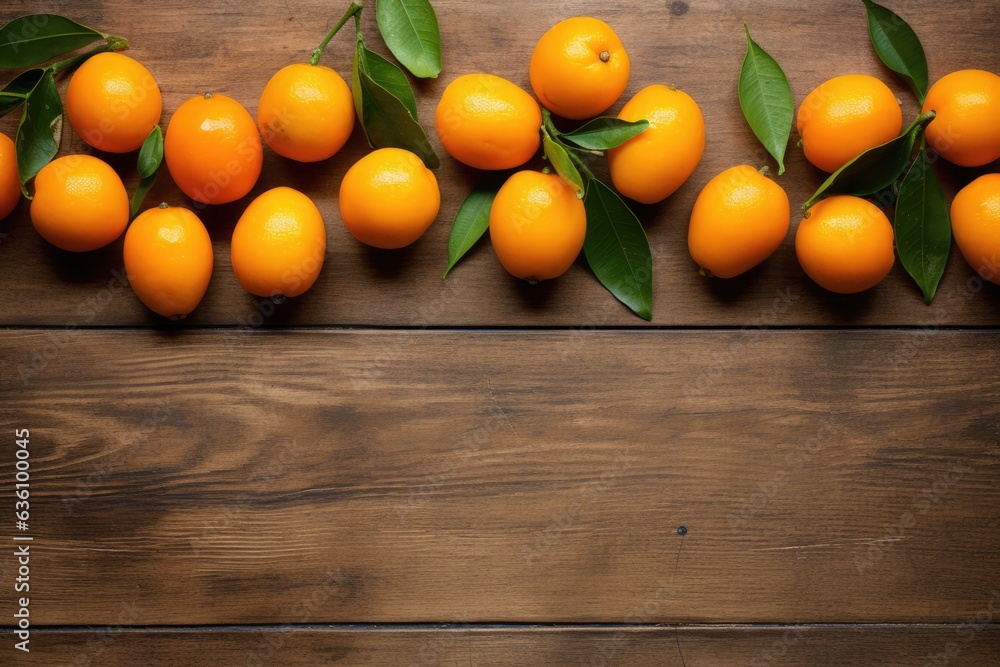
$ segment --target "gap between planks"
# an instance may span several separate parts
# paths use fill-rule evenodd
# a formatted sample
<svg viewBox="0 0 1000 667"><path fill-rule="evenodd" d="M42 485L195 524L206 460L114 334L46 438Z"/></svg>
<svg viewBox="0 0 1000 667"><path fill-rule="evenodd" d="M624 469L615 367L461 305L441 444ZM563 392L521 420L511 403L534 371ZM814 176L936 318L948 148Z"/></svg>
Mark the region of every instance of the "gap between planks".
<svg viewBox="0 0 1000 667"><path fill-rule="evenodd" d="M382 632L494 631L499 630L522 631L585 631L622 630L642 631L647 630L707 631L720 630L736 630L757 631L794 628L813 629L894 629L905 630L958 628L965 624L956 622L890 622L872 623L868 622L850 623L819 622L805 623L755 623L681 624L659 623L637 624L611 623L525 623L491 622L459 623L449 622L426 623L340 623L322 624L308 623L213 625L147 625L129 626L107 625L78 625L32 626L32 631L42 633L112 632L119 633L192 633L277 631ZM0 633L11 632L16 626L2 625ZM1000 626L1000 621L992 621L983 625Z"/></svg>
<svg viewBox="0 0 1000 667"><path fill-rule="evenodd" d="M277 333L300 332L434 332L457 333L520 333L543 332L602 333L653 332L716 332L720 333L825 331L866 332L922 332L926 333L947 332L1000 332L1000 326L986 325L848 325L780 325L772 326L708 325L639 325L629 326L615 325L601 326L585 324L577 325L526 325L522 326L450 325L415 326L411 325L372 325L366 324L279 326L252 327L241 325L197 324L185 325L71 325L6 324L0 326L0 331L22 332L73 331L100 332L125 331L155 332L214 331L251 333L264 332Z"/></svg>

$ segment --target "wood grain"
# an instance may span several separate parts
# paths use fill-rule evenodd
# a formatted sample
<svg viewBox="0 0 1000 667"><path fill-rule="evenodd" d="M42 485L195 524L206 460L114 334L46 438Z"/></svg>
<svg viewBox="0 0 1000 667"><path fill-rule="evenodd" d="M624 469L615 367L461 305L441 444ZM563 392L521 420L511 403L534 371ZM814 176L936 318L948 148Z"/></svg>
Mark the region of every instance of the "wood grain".
<svg viewBox="0 0 1000 667"><path fill-rule="evenodd" d="M743 120L736 97L736 83L745 45L741 23L748 22L756 39L785 66L797 102L822 81L839 74L864 71L882 77L901 98L906 118L915 116L916 106L904 83L879 64L869 43L862 4L845 0L741 2L720 0L528 3L436 0L444 43L444 72L439 80L417 83L420 116L444 160L439 174L444 201L439 218L422 240L404 252L375 252L360 245L347 234L338 215L337 193L344 171L368 150L359 131L337 157L318 165L299 165L267 152L264 175L252 195L281 184L298 187L316 200L329 228L328 256L322 275L312 292L261 317L256 301L242 291L231 272L228 247L233 225L249 200L201 211L217 250L215 273L204 303L184 324L239 325L260 321L280 325L486 326L533 325L586 326L643 325L598 284L580 261L564 279L533 287L507 277L485 241L442 283L450 219L478 176L444 155L431 128L434 108L445 85L460 74L478 70L496 73L528 88L527 65L534 42L550 25L570 15L596 15L611 22L631 54L633 72L626 98L649 83L674 83L689 92L703 109L709 138L704 159L689 182L664 204L641 208L654 252L654 325L1000 325L1000 288L975 282L974 274L955 250L935 304L928 309L898 263L888 279L868 295L837 297L814 286L797 266L790 234L777 254L756 271L731 281L709 281L700 277L686 250L686 223L696 194L713 175L735 164L764 165L768 160ZM164 126L181 101L210 89L243 101L252 114L268 76L287 63L304 60L343 9L320 0L267 3L171 1L138 6L125 0L86 0L61 10L86 23L131 39L133 55L150 67L164 92ZM89 325L163 325L127 289L119 294L122 241L94 254L70 255L46 245L31 227L25 202L2 226L0 261L6 269L0 289L0 324ZM887 2L915 28L927 51L932 80L961 67L1000 71L1000 25L992 2L910 2ZM792 144L784 185L796 209L823 179ZM345 32L331 44L324 61L349 76L351 40ZM187 203L164 172L149 202ZM949 195L982 170L960 170L941 166ZM15 0L0 7L0 21L41 9L35 1ZM133 184L134 156L108 157ZM369 11L364 22L370 45L384 53ZM67 131L66 150L83 151L80 140ZM0 121L0 130L12 132L16 117ZM774 308L778 296L786 294L787 307Z"/></svg>
<svg viewBox="0 0 1000 667"><path fill-rule="evenodd" d="M554 628L360 629L222 629L209 632L173 629L128 631L115 627L92 631L36 632L30 656L14 656L13 666L36 664L115 667L184 665L191 667L226 665L309 667L378 665L382 667L504 667L544 665L548 667L728 667L734 665L798 667L833 665L904 667L945 664L951 667L995 667L1000 664L1000 628L995 625L823 627L807 626L768 627Z"/></svg>
<svg viewBox="0 0 1000 667"><path fill-rule="evenodd" d="M443 86L468 71L491 71L526 87L531 47L546 28L567 15L599 15L617 28L633 60L629 96L649 83L675 83L700 102L709 134L705 157L689 183L664 204L640 208L655 253L655 325L680 330L593 332L593 328L641 325L578 264L561 280L533 287L508 279L485 241L442 283L449 220L479 175L441 154L442 215L424 238L405 252L373 252L353 241L340 222L336 195L345 170L368 150L359 131L330 162L299 166L268 152L256 193L289 184L314 197L329 227L326 267L311 293L276 307L243 294L232 274L227 244L246 201L200 211L217 250L214 279L202 306L182 325L165 329L132 295L121 274L121 241L99 252L73 256L45 245L30 226L26 201L0 227L0 323L27 330L0 330L0 425L32 430L32 656L10 650L13 590L0 585L4 665L444 665L797 666L832 665L1000 666L1000 450L997 445L1000 410L1000 287L980 285L955 250L936 302L928 309L898 264L885 282L868 294L842 298L820 291L797 268L790 235L776 255L748 276L725 282L703 280L686 253L687 216L702 185L727 166L767 162L740 114L734 89L745 45L741 23L785 66L797 101L826 78L849 72L873 72L891 85L909 118L917 111L905 84L876 62L859 3L723 0L532 3L434 0L443 28L445 70L440 80L416 83L421 118L428 130ZM16 0L0 6L0 23L21 14L54 10L133 41L131 54L152 69L164 93L163 127L180 102L207 89L233 95L252 112L269 74L306 56L344 9L316 0L275 3L85 0L63 6ZM932 80L961 67L1000 71L1000 19L991 3L886 1L916 29L927 51ZM792 145L783 184L796 208L823 179ZM351 42L347 33L333 41L324 61L348 77ZM164 171L148 202L187 204ZM984 172L939 166L947 194ZM462 327L573 327L572 331L409 331ZM763 326L889 326L876 330L762 331ZM0 497L11 498L13 456L0 458ZM106 156L132 187L134 156ZM0 581L11 582L16 563L7 549L0 555ZM369 46L385 55L369 9L364 21ZM388 327L374 331L286 329L315 325ZM64 152L86 149L67 127ZM732 327L729 331L687 331L688 327Z"/></svg>
<svg viewBox="0 0 1000 667"><path fill-rule="evenodd" d="M960 622L984 609L1000 586L1000 489L998 333L992 332L578 332L207 331L80 331L63 340L58 332L3 332L0 367L4 429L31 428L34 535L32 617L39 624L113 624L124 609L135 609L133 624L388 622ZM0 465L0 497L10 497L12 456ZM20 363L37 355L48 362L27 379L19 375ZM8 580L14 559L4 552L0 580ZM0 608L11 608L13 592L3 586Z"/></svg>

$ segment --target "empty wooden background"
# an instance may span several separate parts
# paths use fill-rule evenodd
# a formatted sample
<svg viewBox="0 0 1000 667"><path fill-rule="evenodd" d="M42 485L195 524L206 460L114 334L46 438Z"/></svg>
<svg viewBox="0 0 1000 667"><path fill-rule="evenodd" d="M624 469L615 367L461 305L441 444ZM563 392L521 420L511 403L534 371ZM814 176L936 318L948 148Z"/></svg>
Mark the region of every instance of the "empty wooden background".
<svg viewBox="0 0 1000 667"><path fill-rule="evenodd" d="M724 167L767 162L741 115L734 88L745 46L741 23L784 65L797 101L826 78L855 71L876 74L896 91L909 118L917 112L906 86L876 62L860 1L488 2L436 0L444 44L444 71L437 81L416 82L421 119L429 130L437 97L452 78L470 71L491 71L525 86L531 47L546 28L568 15L597 15L615 26L633 60L628 96L650 83L677 84L700 102L709 134L705 156L689 183L663 204L641 208L655 256L653 326L630 315L579 264L558 281L531 287L507 277L485 241L443 282L449 220L478 176L441 153L442 214L422 240L402 252L373 252L354 241L339 222L336 195L344 171L368 149L358 131L339 155L320 165L298 165L268 152L256 194L283 183L313 196L329 227L327 263L313 291L273 309L242 292L229 267L228 238L247 200L201 211L217 249L213 281L201 307L180 325L165 324L147 311L121 281L121 241L93 254L71 255L46 246L31 227L25 202L0 228L0 407L4 433L0 510L13 512L13 429L32 429L32 655L13 651L13 549L0 550L1 665L189 665L1000 665L1000 433L1000 289L977 279L955 250L936 302L927 308L900 267L870 293L848 297L825 293L804 277L793 256L791 237L765 265L734 281L705 281L686 253L686 222L697 191ZM25 13L58 12L132 41L132 55L151 68L164 94L164 124L183 99L210 90L232 95L253 112L266 79L284 64L304 60L345 6L312 0L276 3L79 1L5 3L0 22ZM933 80L958 68L1000 69L1000 23L993 3L887 1L923 39ZM796 209L823 179L791 145L788 171L780 179ZM323 61L349 77L352 43L348 30L331 44ZM187 204L164 171L148 202ZM981 172L938 165L949 195ZM109 159L132 186L135 155ZM383 52L369 7L364 22L369 45ZM67 130L64 151L84 149Z"/></svg>

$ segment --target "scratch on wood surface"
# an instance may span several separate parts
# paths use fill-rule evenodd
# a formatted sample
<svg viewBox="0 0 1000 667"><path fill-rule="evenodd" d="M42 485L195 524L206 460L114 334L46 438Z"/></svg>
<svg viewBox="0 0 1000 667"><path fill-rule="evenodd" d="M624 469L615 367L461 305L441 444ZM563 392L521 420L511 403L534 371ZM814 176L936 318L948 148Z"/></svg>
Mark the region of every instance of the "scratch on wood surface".
<svg viewBox="0 0 1000 667"><path fill-rule="evenodd" d="M850 546L855 546L859 544L867 544L871 545L888 542L896 542L908 539L907 535L900 537L868 538L849 539L833 543L826 543L806 545L796 545L780 547L774 547L751 549L750 551L764 551L795 550L821 548L833 547L834 548Z"/></svg>
<svg viewBox="0 0 1000 667"><path fill-rule="evenodd" d="M678 549L675 560L675 567L671 576L671 582L670 584L672 588L676 580L677 573L679 568L679 563L681 555L683 549L684 541L686 537L686 533L681 536L681 540Z"/></svg>
<svg viewBox="0 0 1000 667"><path fill-rule="evenodd" d="M304 23L293 14L288 0L284 0L285 7L288 11L289 16L287 20L296 22L299 26L305 27Z"/></svg>
<svg viewBox="0 0 1000 667"><path fill-rule="evenodd" d="M496 406L516 436L520 438L509 416L497 399L492 389L491 380L487 377L487 386L489 394Z"/></svg>
<svg viewBox="0 0 1000 667"><path fill-rule="evenodd" d="M683 652L681 648L679 630L676 626L675 629L675 637L678 653L681 661L682 667L686 667L686 663Z"/></svg>

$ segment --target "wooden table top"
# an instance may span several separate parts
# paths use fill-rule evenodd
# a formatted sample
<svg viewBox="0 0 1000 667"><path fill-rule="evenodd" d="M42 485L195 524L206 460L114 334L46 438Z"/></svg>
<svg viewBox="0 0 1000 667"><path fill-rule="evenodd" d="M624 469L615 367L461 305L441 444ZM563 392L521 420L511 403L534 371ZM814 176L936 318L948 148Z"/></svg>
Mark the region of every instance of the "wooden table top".
<svg viewBox="0 0 1000 667"><path fill-rule="evenodd" d="M0 664L147 665L820 665L1000 665L1000 287L982 283L954 249L937 298L928 308L898 262L887 279L866 294L839 297L812 285L793 257L792 236L759 268L728 282L702 279L685 246L693 198L713 175L733 165L767 163L740 111L735 88L745 47L742 23L784 67L797 102L828 77L854 72L878 75L899 95L907 120L918 111L905 84L877 62L860 1L487 2L434 0L442 28L444 71L438 80L415 82L421 121L428 130L443 86L462 73L488 70L530 89L526 69L534 43L547 27L570 15L593 15L611 22L631 55L632 77L624 99L651 83L675 84L692 95L706 116L707 151L690 181L663 204L640 208L654 254L654 319L647 325L597 284L581 260L561 279L532 287L507 276L485 240L442 282L451 218L478 176L441 151L442 213L423 239L401 252L372 251L350 238L340 221L336 195L345 170L369 150L359 130L329 162L302 166L265 151L264 174L249 198L201 212L217 252L212 282L201 306L181 324L164 324L122 283L122 243L76 256L48 246L31 227L26 201L0 227L0 420L4 425L0 509L14 513L15 428L31 432L31 655L13 650L18 563L11 547L0 550ZM128 40L162 87L165 123L183 99L210 89L235 97L252 112L271 73L306 57L347 6L303 0L278 3L88 0L68 4L15 1L0 8L0 23L26 13L55 11ZM231 230L250 197L278 185L296 186L315 200L329 228L326 264L314 289L259 316L261 303L241 290L228 261ZM994 2L886 2L915 28L927 52L931 81L960 68L1000 71L1000 23ZM792 144L783 184L795 210L824 179ZM349 79L353 40L343 33L328 48L323 61ZM939 166L947 196L995 164L976 170ZM188 204L164 170L148 201ZM132 188L135 156L108 157ZM386 54L367 9L368 46ZM67 125L63 151L82 149ZM13 519L6 513L2 537L12 546Z"/></svg>

